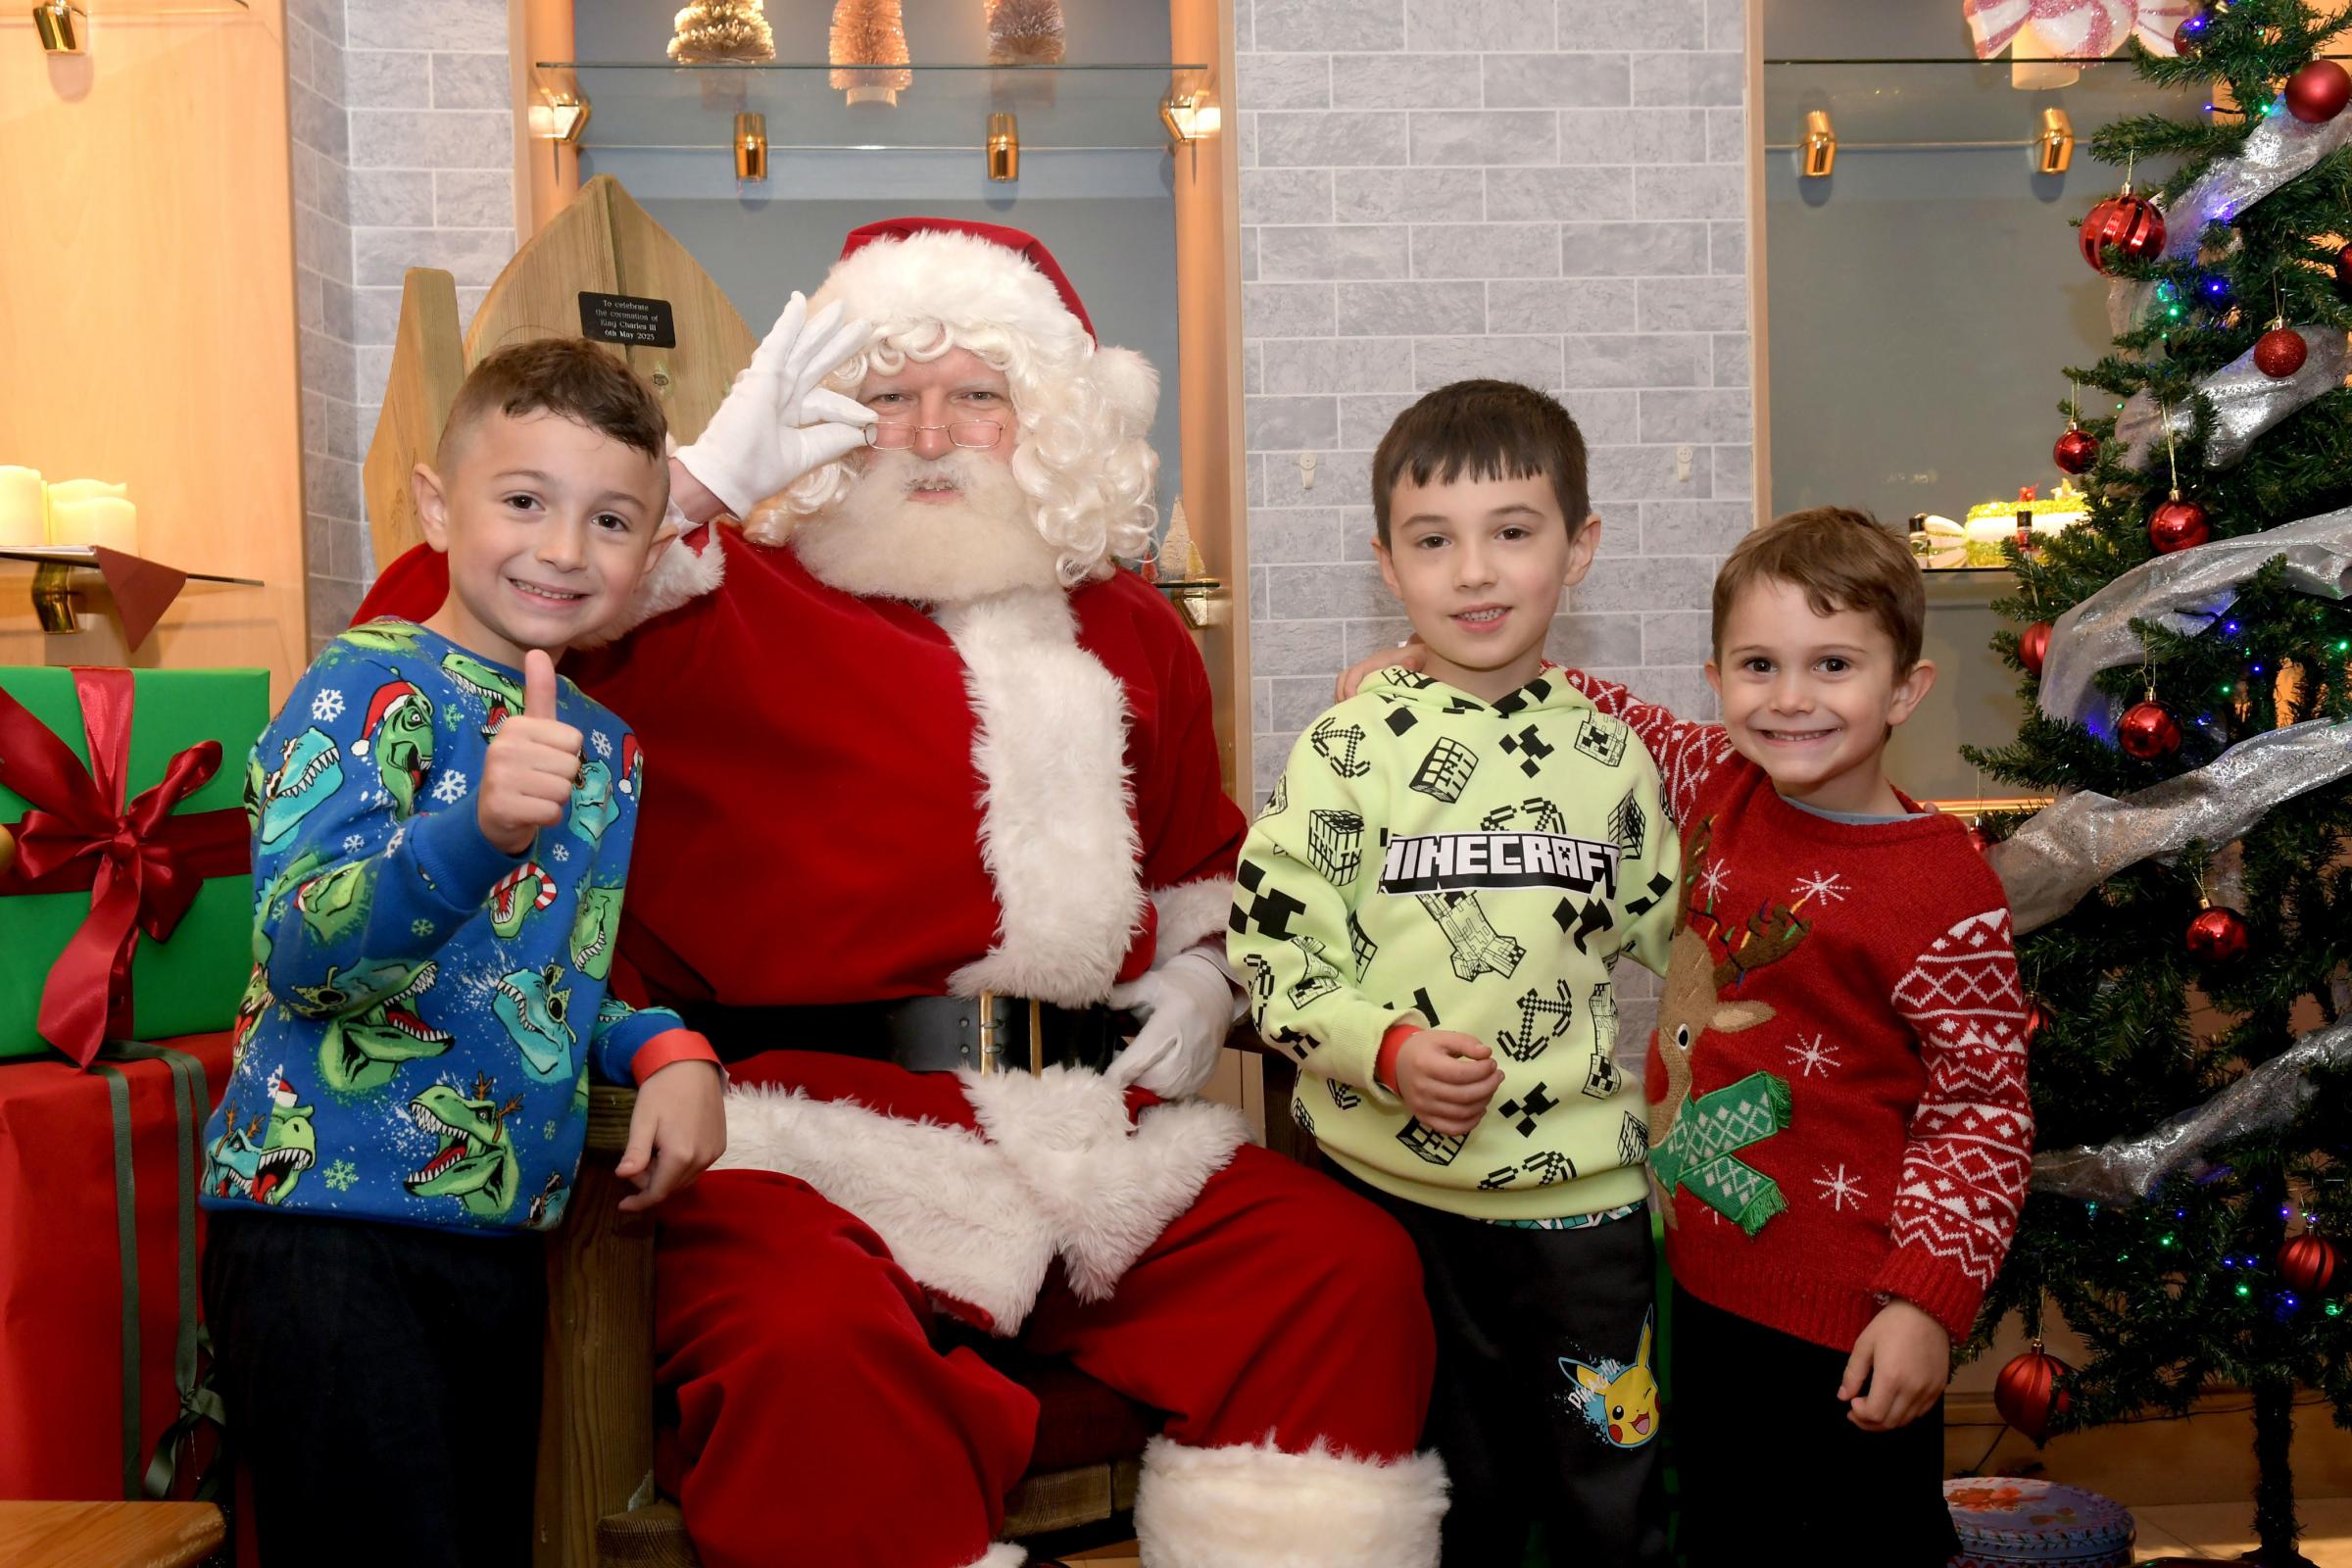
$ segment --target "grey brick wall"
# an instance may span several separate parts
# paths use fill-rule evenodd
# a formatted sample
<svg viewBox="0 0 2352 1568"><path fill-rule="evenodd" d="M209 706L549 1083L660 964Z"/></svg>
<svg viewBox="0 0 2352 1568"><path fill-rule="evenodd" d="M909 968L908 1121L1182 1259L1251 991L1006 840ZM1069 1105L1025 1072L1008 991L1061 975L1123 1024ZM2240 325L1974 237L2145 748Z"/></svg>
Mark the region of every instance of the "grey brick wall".
<svg viewBox="0 0 2352 1568"><path fill-rule="evenodd" d="M444 267L456 276L462 318L468 320L485 288L514 250L512 124L505 0L290 0L286 24L303 400L307 571L314 646L345 625L373 573L361 492L361 466L375 426L397 323L403 271L411 266Z"/></svg>
<svg viewBox="0 0 2352 1568"><path fill-rule="evenodd" d="M1592 495L1604 522L1601 559L1569 597L1548 640L1550 657L1604 672L1687 713L1714 711L1702 674L1709 590L1718 562L1752 524L1753 414L1747 275L1743 0L1236 0L1250 525L1254 784L1261 801L1298 733L1329 702L1335 673L1407 631L1370 553L1369 456L1392 416L1423 391L1468 375L1515 378L1559 396L1592 446ZM1638 1051L1653 1009L1633 970L1622 970L1625 1048ZM1316 455L1313 488L1303 487L1299 454Z"/></svg>

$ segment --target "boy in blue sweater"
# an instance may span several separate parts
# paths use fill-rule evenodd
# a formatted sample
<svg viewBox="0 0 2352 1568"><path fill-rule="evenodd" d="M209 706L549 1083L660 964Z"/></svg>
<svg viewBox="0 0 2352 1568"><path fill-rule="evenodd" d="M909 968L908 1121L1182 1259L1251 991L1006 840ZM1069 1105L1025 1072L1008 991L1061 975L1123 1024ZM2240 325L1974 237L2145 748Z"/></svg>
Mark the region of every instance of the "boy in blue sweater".
<svg viewBox="0 0 2352 1568"><path fill-rule="evenodd" d="M607 992L644 767L628 728L555 673L554 660L623 611L656 547L667 501L663 415L650 391L620 363L581 340L545 340L503 351L477 366L457 397L435 460L413 479L424 536L450 560L450 596L424 624L379 619L339 636L305 673L249 761L247 808L255 836L255 965L239 1017L237 1060L205 1139L205 1298L220 1387L254 1487L264 1563L514 1564L529 1561L544 1301L544 1256L530 1235L560 1223L582 1146L590 1074L639 1089L622 1174L641 1189L620 1206L649 1207L702 1171L723 1149L722 1079L710 1047L665 1009L633 1009Z"/></svg>

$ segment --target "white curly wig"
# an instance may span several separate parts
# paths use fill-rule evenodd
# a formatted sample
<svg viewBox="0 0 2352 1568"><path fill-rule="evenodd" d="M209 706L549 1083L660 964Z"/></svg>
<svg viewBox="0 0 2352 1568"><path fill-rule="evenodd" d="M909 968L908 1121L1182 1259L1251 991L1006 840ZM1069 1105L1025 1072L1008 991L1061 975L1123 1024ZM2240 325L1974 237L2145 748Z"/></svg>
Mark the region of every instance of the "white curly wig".
<svg viewBox="0 0 2352 1568"><path fill-rule="evenodd" d="M877 329L874 341L836 371L827 384L854 397L869 371L895 372L908 361L927 362L963 348L1007 377L1017 425L1010 471L1031 503L1038 533L1059 554L1058 572L1065 586L1106 575L1114 558L1140 559L1148 553L1157 518L1153 495L1158 461L1147 438L1158 397L1157 372L1132 349L1098 346L1052 277L1008 245L953 227L922 228L873 239L845 255L808 304L811 314L835 300ZM845 459L812 470L748 520L747 532L763 542L780 543L805 518L840 503L858 477Z"/></svg>

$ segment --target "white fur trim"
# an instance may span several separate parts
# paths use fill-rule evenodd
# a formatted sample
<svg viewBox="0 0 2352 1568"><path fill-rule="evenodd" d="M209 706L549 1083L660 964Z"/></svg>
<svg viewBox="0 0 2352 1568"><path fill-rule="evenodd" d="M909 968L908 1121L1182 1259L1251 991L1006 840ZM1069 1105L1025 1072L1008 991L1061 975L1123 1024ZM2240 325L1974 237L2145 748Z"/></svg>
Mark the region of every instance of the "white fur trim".
<svg viewBox="0 0 2352 1568"><path fill-rule="evenodd" d="M1144 1568L1434 1568L1440 1558L1440 1525L1446 1509L1446 1480L1442 1462L1433 1451L1384 1464L1332 1452L1319 1443L1306 1453L1287 1453L1268 1446L1187 1447L1162 1437L1148 1445L1134 1514Z"/></svg>
<svg viewBox="0 0 2352 1568"><path fill-rule="evenodd" d="M1156 917L1155 966L1170 956L1216 937L1221 951L1235 899L1235 884L1232 878L1206 878L1152 892Z"/></svg>
<svg viewBox="0 0 2352 1568"><path fill-rule="evenodd" d="M1090 378L1101 397L1137 429L1148 428L1156 409L1160 385L1158 372L1136 351L1122 347L1099 346L1090 366Z"/></svg>
<svg viewBox="0 0 2352 1568"><path fill-rule="evenodd" d="M1075 622L1065 595L1055 590L1021 590L941 608L938 618L962 658L974 719L973 761L984 783L981 848L1002 913L996 946L950 977L951 990L967 998L990 990L1078 1007L1105 998L1140 922L1139 847L1124 758L1127 714L1123 690L1105 666L1076 642Z"/></svg>
<svg viewBox="0 0 2352 1568"><path fill-rule="evenodd" d="M1207 1177L1227 1163L1248 1134L1231 1106L1197 1101L1149 1108L1130 1129L1123 1091L1101 1074L1056 1066L1039 1074L959 1075L972 1107L994 1146L1020 1174L1044 1222L1054 1235L1071 1289L1084 1301L1107 1299L1128 1267L1196 1198Z"/></svg>
<svg viewBox="0 0 2352 1568"><path fill-rule="evenodd" d="M969 1566L969 1568L1021 1568L1026 1559L1025 1550L1014 1544L1004 1543L993 1545Z"/></svg>
<svg viewBox="0 0 2352 1568"><path fill-rule="evenodd" d="M754 1086L727 1094L727 1148L713 1168L769 1170L797 1176L875 1230L904 1268L926 1288L984 1311L1000 1336L1013 1334L1034 1303L1054 1251L1054 1234L1011 1164L968 1129L886 1116L855 1101L817 1101L799 1091Z"/></svg>
<svg viewBox="0 0 2352 1568"><path fill-rule="evenodd" d="M838 300L847 314L872 323L935 320L958 326L996 326L1058 348L1082 359L1088 335L1049 278L1027 259L1004 245L956 230L927 230L903 238L874 240L837 263L808 307L811 316Z"/></svg>
<svg viewBox="0 0 2352 1568"><path fill-rule="evenodd" d="M671 538L641 579L621 614L591 637L580 639L579 646L594 648L618 639L640 625L717 588L724 578L724 553L718 530L723 525L715 521L708 524L709 535L699 553L689 548L685 538Z"/></svg>

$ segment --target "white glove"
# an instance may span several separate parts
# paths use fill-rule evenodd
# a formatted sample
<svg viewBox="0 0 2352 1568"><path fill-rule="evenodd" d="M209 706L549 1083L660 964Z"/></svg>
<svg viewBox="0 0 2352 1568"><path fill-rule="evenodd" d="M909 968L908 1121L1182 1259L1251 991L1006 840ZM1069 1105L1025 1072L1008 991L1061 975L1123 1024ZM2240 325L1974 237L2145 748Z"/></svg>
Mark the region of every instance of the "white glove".
<svg viewBox="0 0 2352 1568"><path fill-rule="evenodd" d="M1196 1094L1213 1075L1221 1049L1236 1018L1237 992L1223 968L1201 954L1186 952L1110 992L1108 1005L1144 1014L1144 1026L1110 1065L1108 1076L1121 1087L1142 1087L1169 1101Z"/></svg>
<svg viewBox="0 0 2352 1568"><path fill-rule="evenodd" d="M872 329L860 319L843 320L839 301L808 318L806 298L797 291L698 439L674 454L687 470L739 517L816 467L837 460L864 443L863 427L878 421L875 413L821 384L825 377L867 344Z"/></svg>

